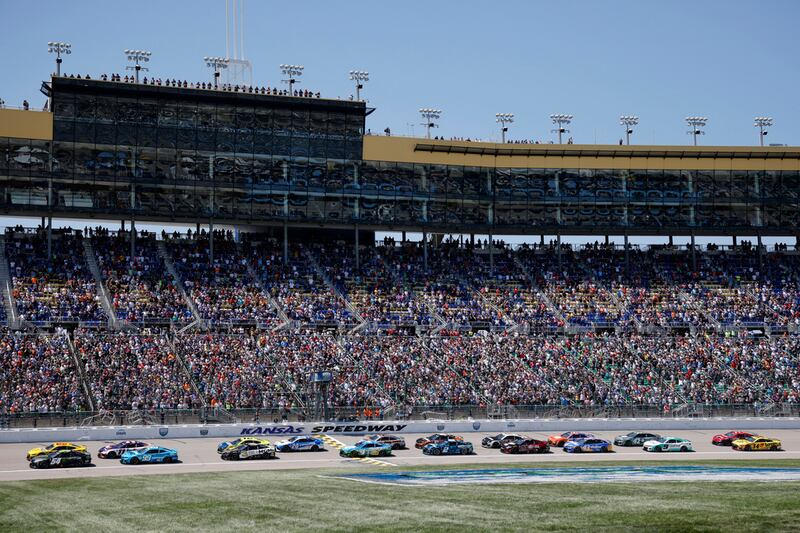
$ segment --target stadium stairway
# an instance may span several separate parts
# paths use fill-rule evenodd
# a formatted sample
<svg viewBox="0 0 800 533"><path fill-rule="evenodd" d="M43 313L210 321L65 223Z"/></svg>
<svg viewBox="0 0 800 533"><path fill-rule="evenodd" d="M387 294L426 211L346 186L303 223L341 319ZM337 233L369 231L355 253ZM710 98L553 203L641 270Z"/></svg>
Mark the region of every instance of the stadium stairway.
<svg viewBox="0 0 800 533"><path fill-rule="evenodd" d="M353 305L339 290L333 282L330 277L320 265L313 253L310 249L304 246L303 249L306 257L318 276L325 282L326 286L336 294L343 302L352 315L359 323L347 333L351 335L356 333L369 326L369 322L364 319L359 311Z"/></svg>
<svg viewBox="0 0 800 533"><path fill-rule="evenodd" d="M2 293L2 298L5 309L8 324L13 330L19 327L17 311L12 289L8 260L6 254L6 244L4 235L0 235L0 290Z"/></svg>
<svg viewBox="0 0 800 533"><path fill-rule="evenodd" d="M76 351L71 336L64 330L62 330L57 334L64 335L72 359L84 394L89 405L91 411L96 411L96 406L85 376L82 366Z"/></svg>
<svg viewBox="0 0 800 533"><path fill-rule="evenodd" d="M275 309L282 322L282 323L273 329L273 331L278 331L291 326L291 322L283 309L278 304L264 285L263 281L258 275L249 260L247 260L246 267L248 274L256 285L267 299L272 307ZM245 255L241 253L241 247L237 242L237 248L241 257Z"/></svg>
<svg viewBox="0 0 800 533"><path fill-rule="evenodd" d="M165 265L176 286L181 293L185 303L191 312L195 320L191 325L197 325L202 329L206 329L205 324L193 300L187 292L183 283L175 268L172 258L163 241L159 240L156 243L158 253Z"/></svg>
<svg viewBox="0 0 800 533"><path fill-rule="evenodd" d="M84 254L87 265L94 278L98 296L102 306L109 320L108 327L112 329L117 329L118 323L115 311L108 296L96 258L92 243L90 238L82 238L82 242L84 250Z"/></svg>

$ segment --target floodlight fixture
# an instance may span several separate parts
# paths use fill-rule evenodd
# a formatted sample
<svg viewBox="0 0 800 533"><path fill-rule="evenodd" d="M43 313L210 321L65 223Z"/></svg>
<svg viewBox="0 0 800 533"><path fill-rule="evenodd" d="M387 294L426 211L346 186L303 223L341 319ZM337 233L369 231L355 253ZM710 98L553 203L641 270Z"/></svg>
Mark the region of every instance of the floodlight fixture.
<svg viewBox="0 0 800 533"><path fill-rule="evenodd" d="M754 127L759 127L759 134L760 144L763 148L764 144L764 138L768 133L767 128L772 127L774 122L772 117L754 117Z"/></svg>
<svg viewBox="0 0 800 533"><path fill-rule="evenodd" d="M363 82L369 81L369 74L367 71L351 70L349 73L349 79L356 82L356 100L360 102L360 90L364 88Z"/></svg>
<svg viewBox="0 0 800 533"><path fill-rule="evenodd" d="M626 144L630 146L630 137L633 132L633 127L639 124L639 116L630 116L624 115L620 117L620 125L625 126L626 140Z"/></svg>
<svg viewBox="0 0 800 533"><path fill-rule="evenodd" d="M496 122L501 124L501 142L505 144L505 135L508 130L507 124L514 122L514 114L510 113L496 113Z"/></svg>
<svg viewBox="0 0 800 533"><path fill-rule="evenodd" d="M557 128L550 131L554 133L558 133L558 143L562 145L562 135L571 131L567 129L563 126L569 125L574 117L573 115L569 114L551 114L550 117L553 123Z"/></svg>
<svg viewBox="0 0 800 533"><path fill-rule="evenodd" d="M293 95L293 87L295 83L299 83L299 80L295 79L303 75L304 66L300 65L284 64L279 65L279 66L283 75L287 76L287 79L281 80L283 83L287 83L289 86L289 95Z"/></svg>
<svg viewBox="0 0 800 533"><path fill-rule="evenodd" d="M135 71L135 80L137 84L139 81L139 72L143 70L149 72L148 68L141 66L141 63L149 62L152 53L148 51L132 49L125 49L124 52L128 61L135 63L133 66L126 66L126 70L131 70Z"/></svg>
<svg viewBox="0 0 800 533"><path fill-rule="evenodd" d="M203 59L207 67L213 68L214 88L218 88L218 80L220 76L220 71L227 68L229 64L230 60L226 58L215 56L207 56L203 58Z"/></svg>
<svg viewBox="0 0 800 533"><path fill-rule="evenodd" d="M692 116L687 116L685 119L687 125L692 129L686 132L693 136L693 140L694 146L697 146L697 135L705 135L705 131L701 128L704 128L709 120L708 117Z"/></svg>
<svg viewBox="0 0 800 533"><path fill-rule="evenodd" d="M426 121L421 124L426 127L427 137L430 140L430 129L438 127L435 121L439 119L441 115L442 111L437 109L427 108L420 108L419 112L421 116Z"/></svg>
<svg viewBox="0 0 800 533"><path fill-rule="evenodd" d="M48 45L48 53L56 53L56 63L57 67L56 72L56 76L60 78L60 69L62 61L61 55L63 54L67 55L71 54L71 44L63 42L56 42L52 41L47 43Z"/></svg>

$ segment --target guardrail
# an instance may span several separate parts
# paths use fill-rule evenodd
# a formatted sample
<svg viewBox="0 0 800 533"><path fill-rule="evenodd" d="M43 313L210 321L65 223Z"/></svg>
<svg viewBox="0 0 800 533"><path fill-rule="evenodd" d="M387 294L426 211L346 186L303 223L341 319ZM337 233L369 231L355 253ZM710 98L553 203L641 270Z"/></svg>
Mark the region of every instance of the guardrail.
<svg viewBox="0 0 800 533"><path fill-rule="evenodd" d="M665 418L796 417L800 417L800 403L774 403L770 404L686 404L662 406L656 405L598 405L576 406L546 405L419 405L411 407L398 407L390 413L392 419L409 421L442 420L454 421L478 419L501 420L538 419L579 419L602 418L606 419ZM240 423L307 422L307 413L303 409L271 408L249 409L228 409L221 413L210 407L198 409L168 409L128 411L84 411L41 413L0 414L0 430L22 428L111 426L132 425L163 425L229 423L231 418ZM381 407L334 406L332 421L384 420L390 414Z"/></svg>

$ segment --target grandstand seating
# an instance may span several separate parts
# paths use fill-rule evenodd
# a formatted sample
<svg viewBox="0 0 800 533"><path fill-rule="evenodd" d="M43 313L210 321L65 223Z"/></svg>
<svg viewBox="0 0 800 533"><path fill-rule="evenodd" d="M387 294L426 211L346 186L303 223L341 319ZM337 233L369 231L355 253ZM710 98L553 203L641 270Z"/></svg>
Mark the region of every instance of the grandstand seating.
<svg viewBox="0 0 800 533"><path fill-rule="evenodd" d="M361 247L358 267L351 246L340 243L290 244L286 264L280 243L254 234L237 243L230 234L216 232L212 260L209 234L162 236L167 246L160 251L154 234L140 235L131 259L129 235L98 232L91 237L101 276L123 332L108 329L94 279L87 268L79 231L54 234L51 259L43 232L7 231L5 240L14 297L23 325L38 324L39 334L0 330L0 412L49 412L77 410L188 409L203 407L302 410L314 403L308 374L325 369L334 372L327 401L340 406L393 406L408 411L421 406L474 405L539 405L570 406L728 404L800 402L800 293L798 256L784 250L766 252L747 247L697 253L697 272L691 268L691 253L679 248L619 249L594 245L581 248L525 247L465 247L451 241L429 247L427 261L422 247L412 244ZM200 316L194 317L183 295L183 286ZM167 262L174 264L179 281L167 273ZM76 322L82 325L73 331L58 329Z"/></svg>

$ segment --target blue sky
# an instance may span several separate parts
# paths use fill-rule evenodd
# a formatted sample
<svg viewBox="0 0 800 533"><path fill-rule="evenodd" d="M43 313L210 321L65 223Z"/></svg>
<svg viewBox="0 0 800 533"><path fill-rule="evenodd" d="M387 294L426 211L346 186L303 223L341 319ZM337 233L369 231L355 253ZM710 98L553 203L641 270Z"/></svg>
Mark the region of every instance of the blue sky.
<svg viewBox="0 0 800 533"><path fill-rule="evenodd" d="M751 119L758 114L776 117L768 142L797 145L800 140L800 107L797 103L798 75L796 29L800 6L796 0L672 0L663 2L579 0L563 1L517 0L491 3L473 0L384 2L312 0L285 2L248 0L246 4L245 53L252 62L255 83L276 85L280 77L277 65L286 62L306 65L302 86L322 91L323 95L348 97L353 91L347 72L355 67L371 72L365 95L376 109L367 126L377 132L388 126L397 134L423 133L417 111L422 106L444 110L438 135L490 139L500 136L493 116L498 112L516 113L511 137L549 140L550 113L575 114L572 135L577 143L616 143L623 132L617 121L620 114L636 114L642 119L633 141L643 144L689 144L682 118L691 114L711 117L702 144L741 145L758 143ZM124 72L124 47L152 50L151 75L209 81L210 75L201 57L225 54L225 0L141 0L131 3L87 0L31 2L0 0L0 97L17 106L26 98L39 108L45 99L38 91L39 84L53 69L53 56L47 53L47 40L71 41L74 53L65 59L65 71L87 73Z"/></svg>

